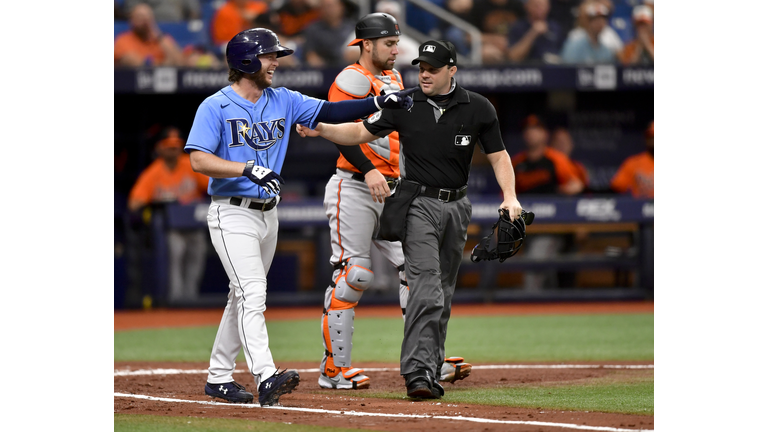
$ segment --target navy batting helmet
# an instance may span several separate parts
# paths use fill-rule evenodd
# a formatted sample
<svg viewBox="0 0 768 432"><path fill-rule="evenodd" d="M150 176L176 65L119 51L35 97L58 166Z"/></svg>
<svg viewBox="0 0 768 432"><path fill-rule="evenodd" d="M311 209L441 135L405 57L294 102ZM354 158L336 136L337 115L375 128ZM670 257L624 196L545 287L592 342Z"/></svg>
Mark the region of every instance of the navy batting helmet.
<svg viewBox="0 0 768 432"><path fill-rule="evenodd" d="M261 62L256 58L260 55L270 53L276 53L278 57L286 56L294 53L294 50L281 45L277 36L273 31L263 28L255 28L240 32L236 35L228 42L225 53L229 67L247 74L258 72L261 68Z"/></svg>
<svg viewBox="0 0 768 432"><path fill-rule="evenodd" d="M381 12L367 14L357 22L355 29L355 39L347 46L353 46L359 44L364 39L372 39L400 35L400 30L397 21L392 15Z"/></svg>

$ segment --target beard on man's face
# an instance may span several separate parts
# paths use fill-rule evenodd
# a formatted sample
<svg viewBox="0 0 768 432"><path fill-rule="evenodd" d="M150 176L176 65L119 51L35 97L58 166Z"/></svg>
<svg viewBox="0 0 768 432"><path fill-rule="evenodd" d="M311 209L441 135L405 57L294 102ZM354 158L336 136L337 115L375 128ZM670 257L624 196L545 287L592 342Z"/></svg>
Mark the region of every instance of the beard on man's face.
<svg viewBox="0 0 768 432"><path fill-rule="evenodd" d="M375 67L381 70L392 70L395 64L389 64L388 58L383 58L379 56L379 52L374 45L372 52L371 60Z"/></svg>
<svg viewBox="0 0 768 432"><path fill-rule="evenodd" d="M257 87L262 88L266 88L271 87L271 83L268 76L267 77L266 69L262 68L258 72L251 74L246 74L246 78L252 81Z"/></svg>

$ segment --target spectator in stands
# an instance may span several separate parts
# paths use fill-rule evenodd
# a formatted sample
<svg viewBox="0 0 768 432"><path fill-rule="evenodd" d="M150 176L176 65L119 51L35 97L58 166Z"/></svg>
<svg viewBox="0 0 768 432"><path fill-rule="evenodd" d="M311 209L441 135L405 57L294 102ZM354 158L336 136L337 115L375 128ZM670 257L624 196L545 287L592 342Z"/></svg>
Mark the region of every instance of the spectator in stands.
<svg viewBox="0 0 768 432"><path fill-rule="evenodd" d="M401 34L399 35L398 50L398 54L395 66L399 71L409 68L413 68L411 61L419 56L418 51L419 43L413 38L405 34L401 28ZM402 9L400 3L394 0L380 0L375 4L374 12L381 12L390 14L399 22L401 22L401 15ZM359 59L360 53L359 45L349 47L348 44L355 39L354 29L347 37L344 43L344 54L346 63L354 63Z"/></svg>
<svg viewBox="0 0 768 432"><path fill-rule="evenodd" d="M304 31L305 42L303 51L306 64L316 67L337 66L346 66L346 61L344 57L344 43L350 32L354 32L355 22L349 19L345 5L341 0L320 0L320 19L309 25Z"/></svg>
<svg viewBox="0 0 768 432"><path fill-rule="evenodd" d="M440 19L435 15L418 6L411 2L406 2L405 8L406 10L406 22L408 26L425 35L428 37L436 40L441 38L442 36L438 28L438 26ZM427 0L428 2L445 9L446 0Z"/></svg>
<svg viewBox="0 0 768 432"><path fill-rule="evenodd" d="M518 19L510 30L508 37L509 47L507 53L508 59L513 62L536 62L555 63L559 62L559 56L562 39L562 35L559 25L548 18L550 7L549 0L529 0L525 3L526 19Z"/></svg>
<svg viewBox="0 0 768 432"><path fill-rule="evenodd" d="M569 158L559 151L547 146L549 139L549 133L542 121L535 114L526 118L523 133L526 149L512 157L512 162L515 172L517 194L555 194L574 195L582 192L585 184L579 180L579 176Z"/></svg>
<svg viewBox="0 0 768 432"><path fill-rule="evenodd" d="M168 128L163 133L155 148L158 157L140 174L129 195L128 202L129 211L135 212L150 204L159 205L171 203L187 204L202 200L207 195L208 177L193 171L190 162L189 156L182 152L184 144L177 128ZM197 298L204 269L208 238L206 230L174 230L167 231L169 274L168 303L172 305Z"/></svg>
<svg viewBox="0 0 768 432"><path fill-rule="evenodd" d="M312 23L316 21L320 18L320 11L315 0L286 0L284 4L276 11L277 24L280 30L275 32L289 37L294 37L300 35Z"/></svg>
<svg viewBox="0 0 768 432"><path fill-rule="evenodd" d="M633 23L636 36L634 40L628 43L621 54L621 60L624 65L631 65L642 64L644 65L653 64L654 58L653 11L648 5L638 5L633 10Z"/></svg>
<svg viewBox="0 0 768 432"><path fill-rule="evenodd" d="M508 44L508 34L513 24L525 15L524 8L520 0L474 0L469 22L480 30L482 37L482 58L484 64L492 64L505 63Z"/></svg>
<svg viewBox="0 0 768 432"><path fill-rule="evenodd" d="M628 158L624 161L611 181L611 189L618 193L630 193L634 198L654 199L654 125L652 121L645 132L646 144L646 151Z"/></svg>
<svg viewBox="0 0 768 432"><path fill-rule="evenodd" d="M114 51L114 58L115 66L128 66L132 67L145 66L178 66L182 64L182 53L174 39L169 35L164 35L160 30L155 21L152 10L148 5L141 3L132 9L130 15L130 29L118 35L115 40Z"/></svg>
<svg viewBox="0 0 768 432"><path fill-rule="evenodd" d="M199 0L124 0L124 6L127 10L131 10L137 5L141 3L147 4L153 11L155 18L159 22L179 22L197 19L201 18L201 6Z"/></svg>
<svg viewBox="0 0 768 432"><path fill-rule="evenodd" d="M526 118L523 131L526 150L512 157L512 162L515 173L516 190L519 196L527 194L548 195L574 195L582 192L585 186L579 179L574 167L568 157L559 151L547 146L549 134L543 122L535 115ZM571 238L566 235L545 234L529 235L524 249L527 257L534 259L544 259L563 252ZM524 272L524 289L531 291L538 291L546 287L554 287L558 285L558 273L554 271Z"/></svg>
<svg viewBox="0 0 768 432"><path fill-rule="evenodd" d="M607 19L609 15L609 9L603 4L597 1L590 1L585 7L585 14L587 18L587 22L585 27L586 37L577 37L566 41L561 52L561 58L563 63L568 64L589 64L612 63L616 62L617 58L616 53L601 41L599 37L601 33L607 26Z"/></svg>
<svg viewBox="0 0 768 432"><path fill-rule="evenodd" d="M572 152L574 148L573 140L571 135L567 128L563 127L557 127L552 133L549 145L555 150L559 151L568 157L573 165L579 179L585 186L586 189L589 184L589 178L587 169L582 163L572 159Z"/></svg>
<svg viewBox="0 0 768 432"><path fill-rule="evenodd" d="M269 6L266 2L259 0L229 0L217 9L211 21L211 38L214 45L220 47L222 54L227 43L237 34L242 31L257 26L255 21L260 15L264 14L269 10Z"/></svg>
<svg viewBox="0 0 768 432"><path fill-rule="evenodd" d="M552 0L550 10L548 17L559 25L563 35L567 35L573 28L577 26L577 19L579 6L585 1L583 0Z"/></svg>
<svg viewBox="0 0 768 432"><path fill-rule="evenodd" d="M440 22L439 27L443 35L443 39L451 41L455 47L458 54L465 55L469 55L472 49L471 42L469 35L466 31L452 24L445 22ZM471 21L472 17L473 0L446 0L446 10L452 13L454 16L467 22Z"/></svg>
<svg viewBox="0 0 768 432"><path fill-rule="evenodd" d="M610 15L613 9L613 4L611 0L586 0L578 7L578 14L575 27L568 33L565 44L567 44L575 39L584 38L588 38L587 28L590 22L590 18L587 13L587 9L590 4L595 2L603 4L607 9ZM618 57L624 48L624 44L621 38L616 31L611 26L606 23L605 27L599 33L598 38L601 44L607 47Z"/></svg>

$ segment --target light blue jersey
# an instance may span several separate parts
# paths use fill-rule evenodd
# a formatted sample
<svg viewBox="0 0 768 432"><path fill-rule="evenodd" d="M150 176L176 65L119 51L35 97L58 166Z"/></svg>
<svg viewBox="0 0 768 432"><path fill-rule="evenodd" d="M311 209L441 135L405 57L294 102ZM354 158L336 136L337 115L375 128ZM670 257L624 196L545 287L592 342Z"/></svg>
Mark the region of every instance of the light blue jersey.
<svg viewBox="0 0 768 432"><path fill-rule="evenodd" d="M225 160L240 162L246 162L253 159L256 165L268 168L280 174L285 158L291 129L294 124L308 125L312 128L316 127L317 115L325 101L307 96L285 88L267 88L255 104L239 96L231 87L227 86L204 100L198 108L185 148L186 152L198 150L213 154ZM211 178L208 187L208 194L223 196L239 196L251 198L269 198L276 195L269 193L246 177Z"/></svg>

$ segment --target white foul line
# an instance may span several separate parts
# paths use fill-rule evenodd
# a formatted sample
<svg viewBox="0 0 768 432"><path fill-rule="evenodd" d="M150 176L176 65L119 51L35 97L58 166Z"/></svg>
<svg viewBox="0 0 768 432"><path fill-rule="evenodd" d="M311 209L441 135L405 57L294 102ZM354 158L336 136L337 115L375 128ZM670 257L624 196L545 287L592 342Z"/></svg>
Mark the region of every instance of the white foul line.
<svg viewBox="0 0 768 432"><path fill-rule="evenodd" d="M552 427L607 432L633 432L650 431L645 429L623 429L610 427L590 426L562 423L556 423L532 421L523 421L499 420L458 416L454 417L446 416L438 416L411 414L399 414L373 413L353 411L343 411L308 408L273 406L262 408L314 413L378 417L401 418L429 418L433 419L466 421L480 423L508 424L523 425L532 425L548 427ZM261 408L260 404L240 404L234 405L230 403L207 401L199 401L165 398L131 394L119 393L114 393L114 397L120 397L140 399L168 402L187 403L194 403L208 405L250 408Z"/></svg>
<svg viewBox="0 0 768 432"><path fill-rule="evenodd" d="M473 365L473 369L654 369L654 365L583 365L560 364L556 365ZM114 376L158 375L193 374L203 374L209 372L205 370L165 369L153 369L149 370L137 370L133 371L119 370L114 370ZM399 368L364 368L365 371L374 372L399 372ZM315 368L309 369L297 369L297 373L320 373L319 369ZM234 372L247 373L247 370L237 370Z"/></svg>

